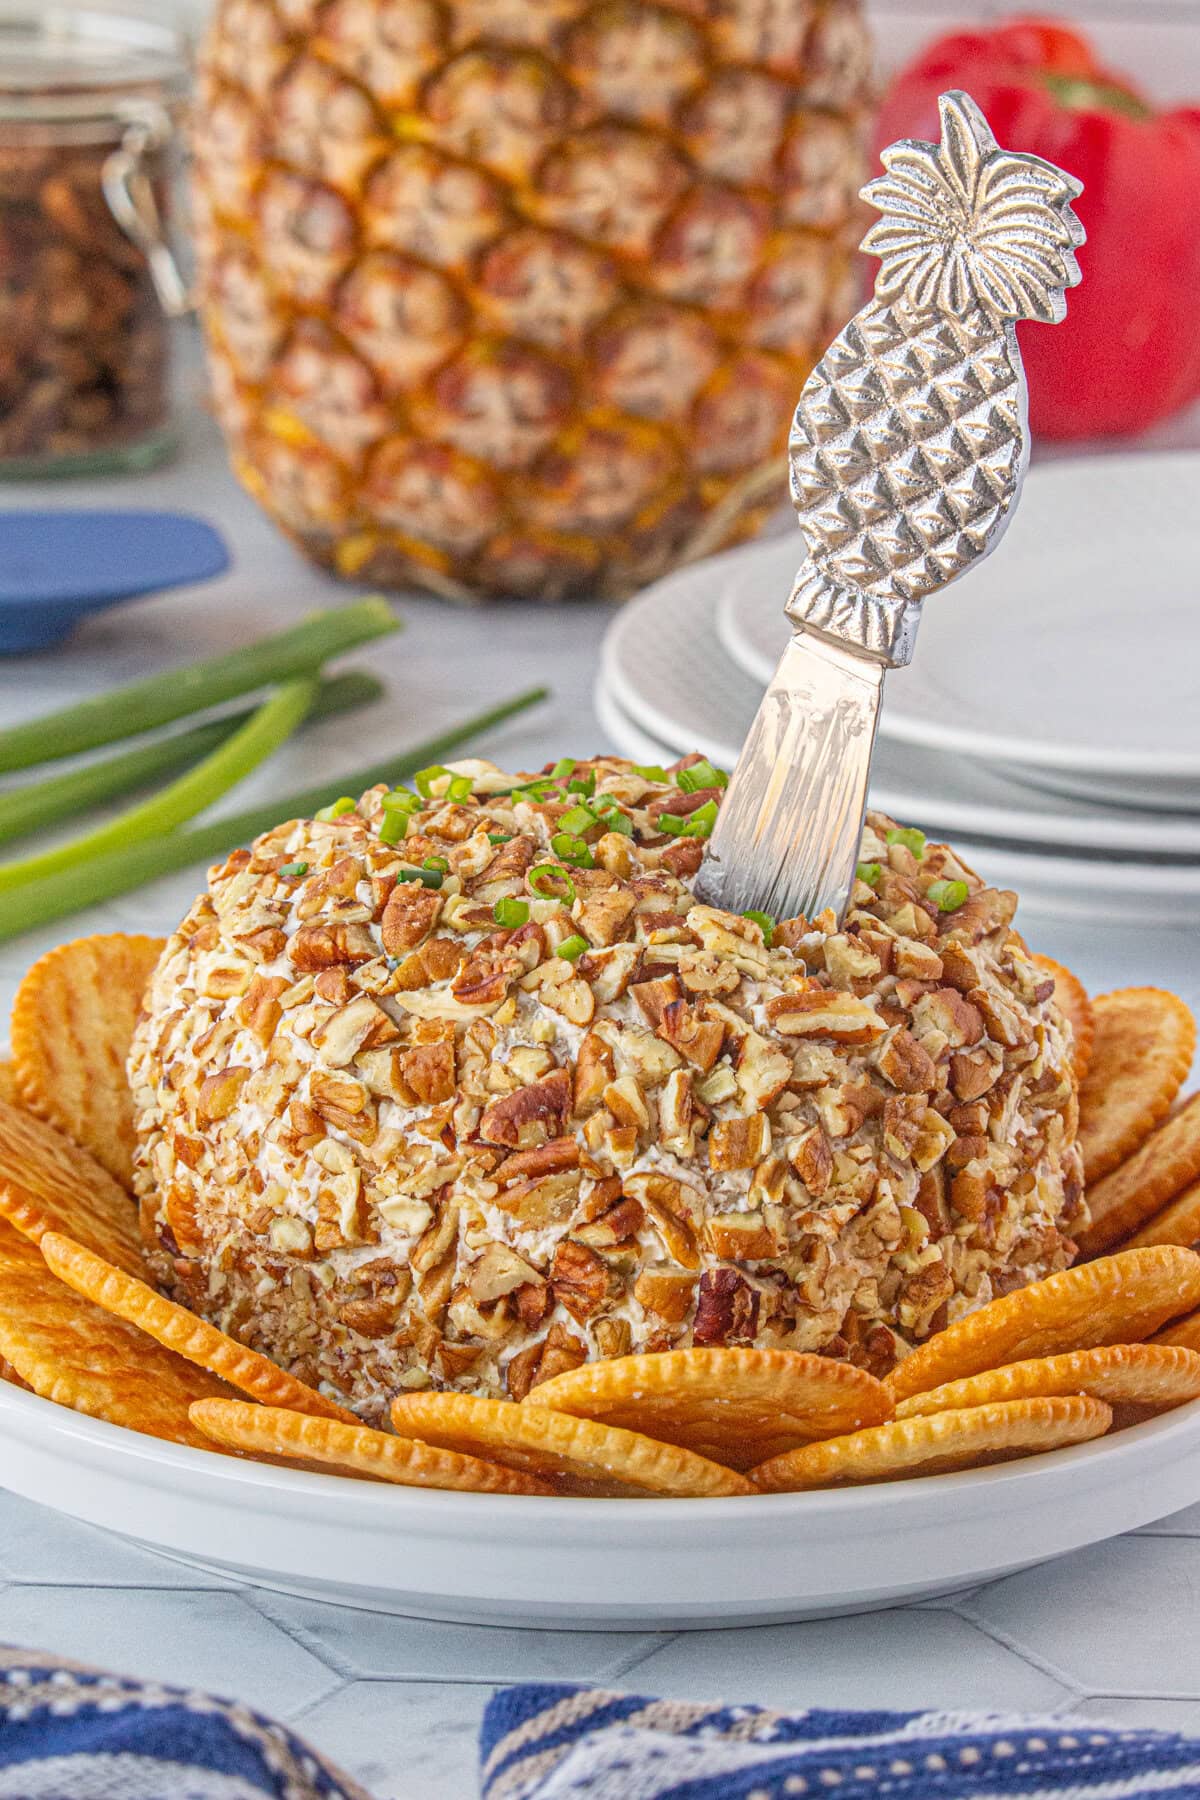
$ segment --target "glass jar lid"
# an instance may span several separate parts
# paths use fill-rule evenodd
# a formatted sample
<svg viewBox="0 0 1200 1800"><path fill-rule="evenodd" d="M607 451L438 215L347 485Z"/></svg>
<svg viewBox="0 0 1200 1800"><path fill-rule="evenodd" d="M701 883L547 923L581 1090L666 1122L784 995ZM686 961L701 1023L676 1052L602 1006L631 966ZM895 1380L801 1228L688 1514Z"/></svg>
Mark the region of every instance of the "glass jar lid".
<svg viewBox="0 0 1200 1800"><path fill-rule="evenodd" d="M42 3L38 0L0 0L0 121L101 123L120 119L129 100L142 97L170 103L187 93L190 44L184 31L143 11L118 5L99 8Z"/></svg>

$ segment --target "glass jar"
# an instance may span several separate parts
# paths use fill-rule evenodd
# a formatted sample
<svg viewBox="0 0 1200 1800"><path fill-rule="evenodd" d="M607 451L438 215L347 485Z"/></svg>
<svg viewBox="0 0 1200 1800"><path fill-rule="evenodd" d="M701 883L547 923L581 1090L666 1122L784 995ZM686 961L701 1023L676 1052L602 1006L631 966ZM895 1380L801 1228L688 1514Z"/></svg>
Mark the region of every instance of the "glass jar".
<svg viewBox="0 0 1200 1800"><path fill-rule="evenodd" d="M165 238L189 66L184 34L142 12L48 5L39 0L0 0L0 477L150 466L167 452L173 440L170 382L170 317L187 310L187 292Z"/></svg>

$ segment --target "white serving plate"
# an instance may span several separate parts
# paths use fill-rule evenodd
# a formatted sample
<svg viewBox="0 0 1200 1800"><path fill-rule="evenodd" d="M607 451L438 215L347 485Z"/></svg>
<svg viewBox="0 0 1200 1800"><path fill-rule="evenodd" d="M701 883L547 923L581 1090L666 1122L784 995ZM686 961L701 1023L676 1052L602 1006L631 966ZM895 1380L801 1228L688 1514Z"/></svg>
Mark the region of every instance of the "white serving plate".
<svg viewBox="0 0 1200 1800"><path fill-rule="evenodd" d="M917 657L899 679L892 678L880 731L890 739L1002 762L1062 792L1135 804L1183 808L1200 806L1200 742L1195 727L1200 637L1195 571L1200 564L1200 454L1179 452L1076 458L1034 468L1000 554L980 565L925 609ZM768 680L787 633L780 611L804 542L799 536L754 553L734 574L725 601L722 633L739 660L762 682Z"/></svg>
<svg viewBox="0 0 1200 1800"><path fill-rule="evenodd" d="M0 1383L0 1474L10 1490L204 1569L319 1600L441 1620L575 1629L694 1628L799 1619L860 1611L961 1589L1146 1524L1200 1499L1200 1403L1195 1402L1107 1439L978 1471L821 1493L704 1500L621 1501L476 1495L417 1490L293 1470L185 1448L85 1417Z"/></svg>

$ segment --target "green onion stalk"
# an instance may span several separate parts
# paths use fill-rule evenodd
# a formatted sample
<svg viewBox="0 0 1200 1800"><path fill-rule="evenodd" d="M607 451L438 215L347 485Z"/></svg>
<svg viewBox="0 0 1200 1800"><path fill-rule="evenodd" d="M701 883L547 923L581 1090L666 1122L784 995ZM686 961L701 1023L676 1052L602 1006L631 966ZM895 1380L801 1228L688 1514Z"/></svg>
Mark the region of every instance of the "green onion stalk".
<svg viewBox="0 0 1200 1800"><path fill-rule="evenodd" d="M160 877L210 861L286 820L310 817L335 794L348 790L358 793L382 784L392 789L434 759L444 757L546 697L546 688L536 688L519 695L446 731L412 750L236 814L113 850L68 870L62 870L0 893L0 942L110 899Z"/></svg>
<svg viewBox="0 0 1200 1800"><path fill-rule="evenodd" d="M316 613L294 628L184 668L164 671L51 714L0 731L0 772L8 772L74 755L140 734L227 701L316 671L326 662L359 645L399 629L399 622L384 599L375 596L343 608Z"/></svg>
<svg viewBox="0 0 1200 1800"><path fill-rule="evenodd" d="M103 824L50 849L0 865L0 894L34 882L149 838L161 837L206 809L259 766L289 739L310 709L317 691L317 679L312 676L285 683L244 725L200 763L175 782Z"/></svg>
<svg viewBox="0 0 1200 1800"><path fill-rule="evenodd" d="M16 840L175 774L205 758L252 718L252 707L62 773L0 792L0 843ZM368 705L383 696L383 684L364 672L350 672L321 681L304 725Z"/></svg>

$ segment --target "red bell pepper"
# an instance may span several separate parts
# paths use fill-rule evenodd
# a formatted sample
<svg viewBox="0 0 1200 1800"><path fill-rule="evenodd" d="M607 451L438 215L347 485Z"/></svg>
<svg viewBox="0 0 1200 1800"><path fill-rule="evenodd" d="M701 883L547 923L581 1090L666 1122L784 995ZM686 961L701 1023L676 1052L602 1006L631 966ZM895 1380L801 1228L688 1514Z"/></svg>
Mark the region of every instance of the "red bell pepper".
<svg viewBox="0 0 1200 1800"><path fill-rule="evenodd" d="M1068 319L1051 331L1034 324L1020 327L1035 433L1060 439L1139 432L1200 394L1200 107L1159 112L1125 80L1099 66L1086 39L1064 26L1030 19L941 37L896 76L884 99L878 121L878 148L900 137L938 140L937 95L948 88L964 88L980 106L1003 147L1039 154L1075 175L1085 186L1074 207L1088 234L1080 259L1084 281L1068 295Z"/></svg>

